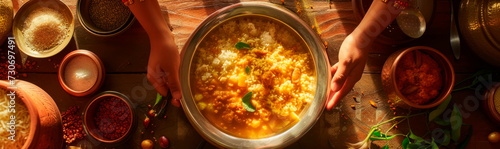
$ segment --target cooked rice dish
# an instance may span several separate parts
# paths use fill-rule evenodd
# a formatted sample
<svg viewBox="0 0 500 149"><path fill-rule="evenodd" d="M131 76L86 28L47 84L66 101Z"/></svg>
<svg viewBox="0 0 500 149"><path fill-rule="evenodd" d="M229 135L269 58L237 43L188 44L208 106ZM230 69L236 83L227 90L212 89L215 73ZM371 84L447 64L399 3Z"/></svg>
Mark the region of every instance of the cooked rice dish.
<svg viewBox="0 0 500 149"><path fill-rule="evenodd" d="M247 15L234 18L224 22L211 30L198 46L193 59L193 68L191 68L191 84L194 97L198 108L209 121L221 130L229 134L237 137L254 139L267 137L285 131L299 121L300 114L313 99L316 86L316 75L313 59L303 39L293 30L288 26L273 19L261 16L253 16Z"/></svg>

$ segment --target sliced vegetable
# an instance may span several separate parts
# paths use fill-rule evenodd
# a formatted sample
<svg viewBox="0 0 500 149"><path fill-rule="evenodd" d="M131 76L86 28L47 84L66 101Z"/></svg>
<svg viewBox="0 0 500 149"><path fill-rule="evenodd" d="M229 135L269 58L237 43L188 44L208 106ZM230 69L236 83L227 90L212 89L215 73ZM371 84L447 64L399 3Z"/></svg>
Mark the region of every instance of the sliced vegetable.
<svg viewBox="0 0 500 149"><path fill-rule="evenodd" d="M252 105L251 100L253 93L254 92L251 92L247 93L247 94L243 96L242 101L243 106L246 111L251 112L255 112L255 107Z"/></svg>
<svg viewBox="0 0 500 149"><path fill-rule="evenodd" d="M247 44L242 42L239 42L235 44L235 48L239 50L244 49L249 49L247 50L251 49L250 45Z"/></svg>

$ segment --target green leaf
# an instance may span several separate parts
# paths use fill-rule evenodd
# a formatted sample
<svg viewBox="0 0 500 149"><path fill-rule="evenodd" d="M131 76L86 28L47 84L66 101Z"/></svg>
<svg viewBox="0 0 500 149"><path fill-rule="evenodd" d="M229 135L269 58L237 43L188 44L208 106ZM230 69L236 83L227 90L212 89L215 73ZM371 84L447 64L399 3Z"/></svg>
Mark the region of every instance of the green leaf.
<svg viewBox="0 0 500 149"><path fill-rule="evenodd" d="M377 130L373 132L372 135L372 136L379 137L386 137L386 135L381 133L379 130Z"/></svg>
<svg viewBox="0 0 500 149"><path fill-rule="evenodd" d="M414 143L410 143L409 145L408 143L407 149L418 149L421 147L419 145Z"/></svg>
<svg viewBox="0 0 500 149"><path fill-rule="evenodd" d="M424 139L414 134L414 133L410 131L410 133L409 138L415 141L415 144L419 144L423 142L426 142Z"/></svg>
<svg viewBox="0 0 500 149"><path fill-rule="evenodd" d="M372 135L371 137L370 135L370 140L389 140L397 136L398 135L392 135L392 136L381 133L379 130L377 130L373 132Z"/></svg>
<svg viewBox="0 0 500 149"><path fill-rule="evenodd" d="M251 97L252 99L253 92L251 92L247 93L247 94L243 96L242 101L243 106L246 111L251 112L255 112L255 106L254 108L251 102Z"/></svg>
<svg viewBox="0 0 500 149"><path fill-rule="evenodd" d="M432 139L431 144L432 149L439 149L438 145L435 143L434 139Z"/></svg>
<svg viewBox="0 0 500 149"><path fill-rule="evenodd" d="M462 117L459 109L455 103L453 110L451 114L450 120L452 132L451 133L451 139L456 142L458 142L458 140L460 137L462 122Z"/></svg>
<svg viewBox="0 0 500 149"><path fill-rule="evenodd" d="M249 75L251 71L250 67L248 66L246 66L245 71L247 75Z"/></svg>
<svg viewBox="0 0 500 149"><path fill-rule="evenodd" d="M434 119L433 122L439 125L443 126L447 126L451 125L449 121L446 121L438 117Z"/></svg>
<svg viewBox="0 0 500 149"><path fill-rule="evenodd" d="M382 147L380 148L382 149L389 149L389 147L390 146L386 145Z"/></svg>
<svg viewBox="0 0 500 149"><path fill-rule="evenodd" d="M160 104L160 102L162 99L162 95L159 93L157 93L156 99L154 104L153 107L155 107L159 102Z"/></svg>
<svg viewBox="0 0 500 149"><path fill-rule="evenodd" d="M449 95L438 107L429 114L429 122L433 120L444 112L448 106L448 105L451 100L451 95Z"/></svg>
<svg viewBox="0 0 500 149"><path fill-rule="evenodd" d="M467 146L470 140L473 133L473 127L470 127L467 135L465 139L458 145L458 149L465 149Z"/></svg>
<svg viewBox="0 0 500 149"><path fill-rule="evenodd" d="M235 44L235 48L239 50L244 49L251 49L250 45L247 44L242 42L239 42Z"/></svg>
<svg viewBox="0 0 500 149"><path fill-rule="evenodd" d="M407 149L408 145L410 142L408 137L404 138L406 139L403 139L402 143L402 147L403 149Z"/></svg>
<svg viewBox="0 0 500 149"><path fill-rule="evenodd" d="M444 130L444 136L443 141L439 144L443 146L448 146L450 142L451 139L450 132L449 130Z"/></svg>

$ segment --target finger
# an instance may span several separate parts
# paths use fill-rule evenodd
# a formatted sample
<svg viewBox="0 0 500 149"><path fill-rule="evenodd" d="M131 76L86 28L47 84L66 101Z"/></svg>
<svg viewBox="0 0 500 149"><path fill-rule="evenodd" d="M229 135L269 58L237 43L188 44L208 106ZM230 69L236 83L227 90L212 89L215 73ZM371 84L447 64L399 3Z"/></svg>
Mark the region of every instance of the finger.
<svg viewBox="0 0 500 149"><path fill-rule="evenodd" d="M164 79L168 80L168 87L169 87L172 94L173 99L181 99L182 97L182 96L179 77L177 73L171 73L173 74L168 74L168 77Z"/></svg>
<svg viewBox="0 0 500 149"><path fill-rule="evenodd" d="M336 69L335 73L333 76L331 84L331 88L330 89L335 92L336 92L341 89L345 82L345 81L349 75L350 71L351 71L348 67L350 66L348 65L336 63L337 67L333 69Z"/></svg>
<svg viewBox="0 0 500 149"><path fill-rule="evenodd" d="M329 110L332 109L341 99L349 93L356 83L357 82L356 77L349 77L343 85L341 89L340 90L335 92L333 90L330 95L330 99L329 99L326 107L328 111Z"/></svg>
<svg viewBox="0 0 500 149"><path fill-rule="evenodd" d="M153 75L151 75L155 73L150 73L148 72L147 74L147 78L152 85L157 91L160 95L165 96L167 95L168 91L168 87L165 81L162 80L164 79L156 79L157 77Z"/></svg>

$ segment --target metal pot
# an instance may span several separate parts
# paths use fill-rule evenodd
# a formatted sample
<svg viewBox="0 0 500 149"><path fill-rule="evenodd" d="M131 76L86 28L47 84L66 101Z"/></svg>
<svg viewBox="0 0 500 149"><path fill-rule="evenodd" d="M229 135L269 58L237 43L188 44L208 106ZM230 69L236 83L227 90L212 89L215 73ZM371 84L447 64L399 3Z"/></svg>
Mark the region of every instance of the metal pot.
<svg viewBox="0 0 500 149"><path fill-rule="evenodd" d="M294 13L279 5L265 2L242 2L221 9L213 13L200 24L189 38L182 51L181 56L180 78L184 100L182 100L182 106L187 117L195 129L207 140L213 144L223 148L278 148L286 146L300 139L315 123L323 111L327 98L330 76L329 70L330 66L326 54L325 48L317 34L310 27ZM249 139L234 137L223 132L209 122L198 109L194 100L194 95L191 90L191 85L190 80L193 58L200 43L211 30L220 23L233 17L252 15L272 18L287 25L301 36L309 48L309 51L312 56L316 73L316 91L314 95L314 99L302 112L299 116L301 120L287 130L269 137L260 139Z"/></svg>

